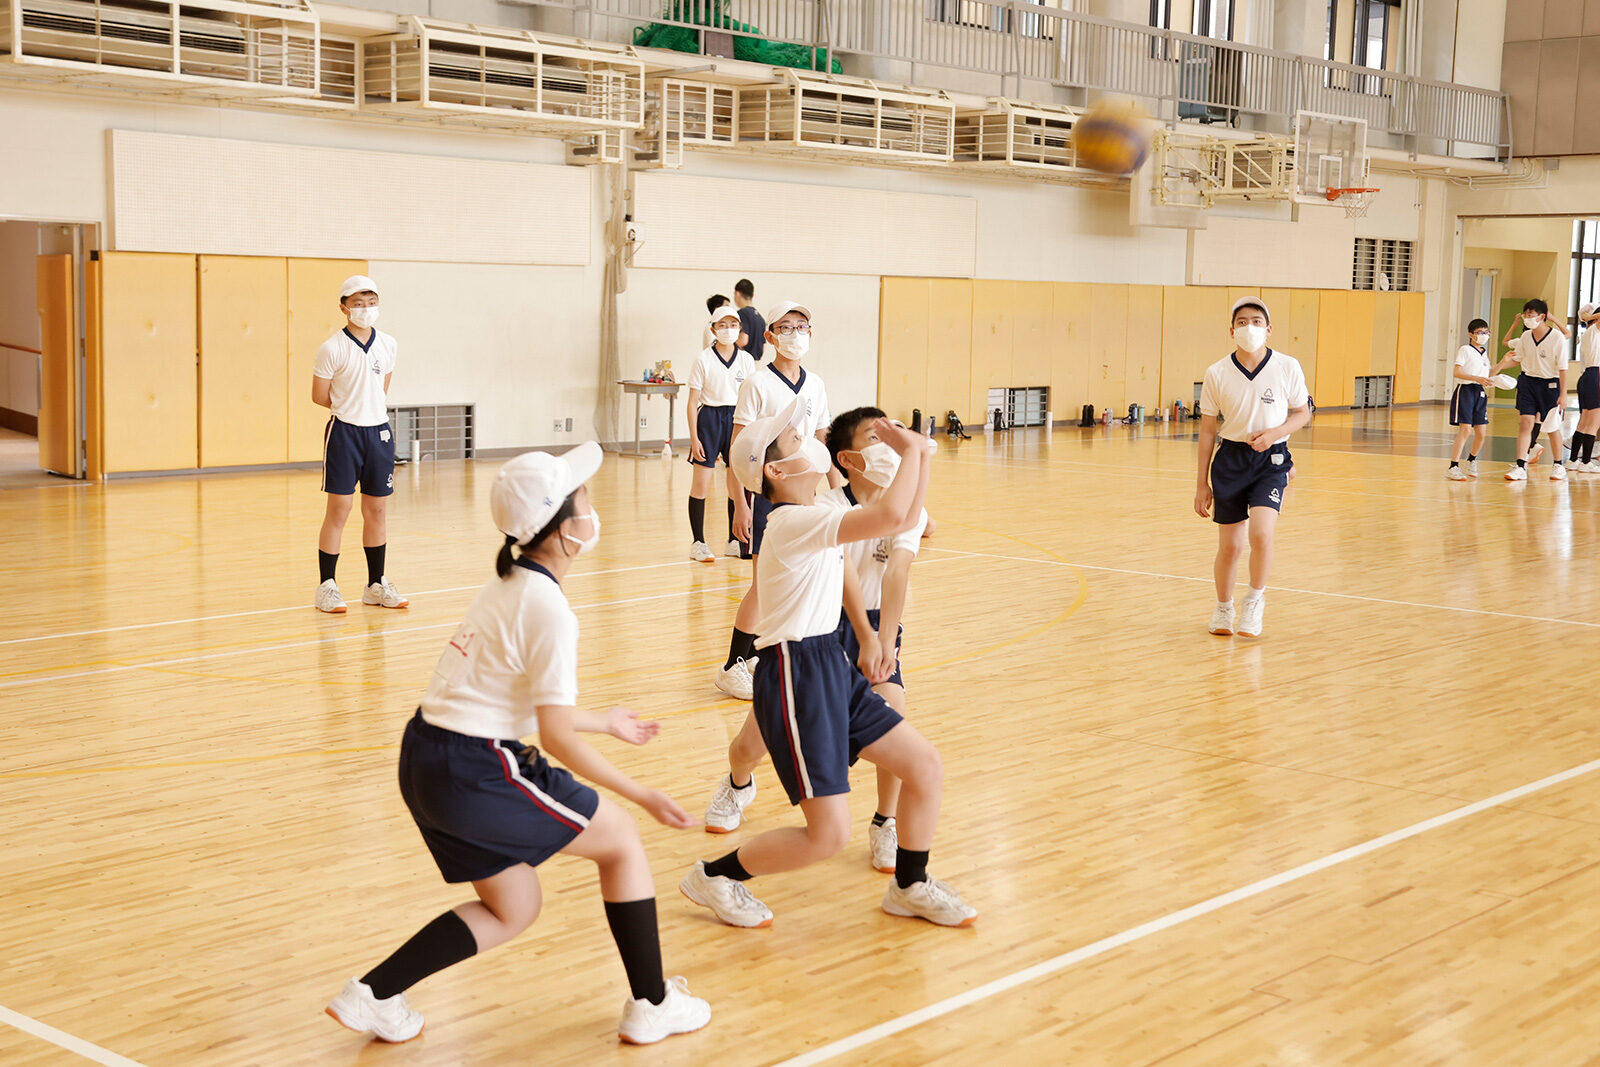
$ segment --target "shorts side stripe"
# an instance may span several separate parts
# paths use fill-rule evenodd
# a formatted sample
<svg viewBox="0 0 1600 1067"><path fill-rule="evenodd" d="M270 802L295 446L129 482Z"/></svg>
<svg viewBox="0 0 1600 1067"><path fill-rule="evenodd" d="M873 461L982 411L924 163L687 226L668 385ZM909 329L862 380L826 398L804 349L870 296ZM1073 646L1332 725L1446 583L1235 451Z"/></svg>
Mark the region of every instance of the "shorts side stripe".
<svg viewBox="0 0 1600 1067"><path fill-rule="evenodd" d="M334 419L331 415L325 427L321 483L323 492L327 494L327 468L328 450L334 423Z"/></svg>
<svg viewBox="0 0 1600 1067"><path fill-rule="evenodd" d="M795 708L791 661L781 642L773 647L778 651L781 670L781 690L785 726L795 767L796 778L804 798L813 798L814 794L802 753Z"/></svg>
<svg viewBox="0 0 1600 1067"><path fill-rule="evenodd" d="M498 754L506 780L530 799L536 807L570 828L580 832L588 826L588 819L550 797L522 775L515 757L498 741L490 741L491 745Z"/></svg>

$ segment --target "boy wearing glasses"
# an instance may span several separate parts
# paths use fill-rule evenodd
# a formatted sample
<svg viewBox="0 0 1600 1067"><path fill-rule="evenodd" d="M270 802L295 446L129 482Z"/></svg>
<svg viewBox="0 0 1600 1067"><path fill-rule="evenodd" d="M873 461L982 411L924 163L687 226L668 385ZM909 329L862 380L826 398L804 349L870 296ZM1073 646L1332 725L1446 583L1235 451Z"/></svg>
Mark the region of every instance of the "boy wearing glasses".
<svg viewBox="0 0 1600 1067"><path fill-rule="evenodd" d="M808 353L812 332L810 309L794 301L783 301L767 313L766 341L776 350L772 362L757 368L740 387L733 415L733 444L746 426L758 419L776 415L797 398L802 399L801 432L822 441L832 418L823 381L803 368L802 363ZM752 670L755 660L755 625L759 614L754 579L736 614L728 659L714 681L719 690L740 700L752 700ZM771 503L753 493L739 492L735 498L734 538L750 543L753 562L758 555ZM754 794L753 781L742 786Z"/></svg>

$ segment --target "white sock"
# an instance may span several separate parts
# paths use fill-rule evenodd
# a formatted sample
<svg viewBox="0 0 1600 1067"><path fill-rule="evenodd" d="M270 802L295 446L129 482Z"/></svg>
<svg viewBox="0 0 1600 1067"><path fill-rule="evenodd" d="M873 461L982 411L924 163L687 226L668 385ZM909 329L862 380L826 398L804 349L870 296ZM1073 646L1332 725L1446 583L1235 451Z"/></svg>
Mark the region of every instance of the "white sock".
<svg viewBox="0 0 1600 1067"><path fill-rule="evenodd" d="M1218 607L1233 608L1234 601L1231 598L1226 601L1218 601Z"/></svg>
<svg viewBox="0 0 1600 1067"><path fill-rule="evenodd" d="M1264 587L1259 589L1252 587L1245 598L1247 602L1256 600L1264 597L1265 591Z"/></svg>

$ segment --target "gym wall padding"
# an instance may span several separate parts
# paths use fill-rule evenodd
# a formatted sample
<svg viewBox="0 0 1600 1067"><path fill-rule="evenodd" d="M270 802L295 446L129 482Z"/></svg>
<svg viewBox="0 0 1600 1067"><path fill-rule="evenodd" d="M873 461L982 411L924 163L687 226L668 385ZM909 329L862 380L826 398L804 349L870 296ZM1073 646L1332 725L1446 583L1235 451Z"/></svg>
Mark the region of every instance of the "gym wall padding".
<svg viewBox="0 0 1600 1067"><path fill-rule="evenodd" d="M1058 420L1074 419L1084 403L1123 414L1132 402L1153 409L1179 399L1188 407L1207 366L1229 353L1227 310L1238 297L1258 294L1273 309L1273 345L1303 363L1309 389L1321 406L1349 406L1356 376L1394 374L1396 403L1415 403L1419 397L1426 294L1336 290L1193 286L1153 286L886 277L881 281L879 403L892 416L908 419L914 407L941 417L950 408L971 425L983 424L989 388L1050 385L1050 405Z"/></svg>
<svg viewBox="0 0 1600 1067"><path fill-rule="evenodd" d="M104 403L104 460L107 473L195 468L198 456L197 337L197 296L195 256L182 254L107 252L101 253L101 386Z"/></svg>
<svg viewBox="0 0 1600 1067"><path fill-rule="evenodd" d="M199 336L199 466L217 467L287 462L288 370L286 355L287 265L282 257L198 256Z"/></svg>

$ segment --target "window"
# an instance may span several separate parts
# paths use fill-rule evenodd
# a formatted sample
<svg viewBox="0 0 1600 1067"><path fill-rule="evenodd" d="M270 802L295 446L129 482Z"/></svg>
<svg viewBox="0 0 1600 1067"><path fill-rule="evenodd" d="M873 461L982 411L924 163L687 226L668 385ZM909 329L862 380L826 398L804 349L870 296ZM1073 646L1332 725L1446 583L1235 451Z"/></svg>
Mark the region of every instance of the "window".
<svg viewBox="0 0 1600 1067"><path fill-rule="evenodd" d="M1224 40L1232 40L1233 28L1233 0L1194 0L1193 33L1197 36L1207 37Z"/></svg>
<svg viewBox="0 0 1600 1067"><path fill-rule="evenodd" d="M1410 241L1372 238L1357 238L1355 242L1352 286L1354 290L1410 291L1414 254L1414 243Z"/></svg>
<svg viewBox="0 0 1600 1067"><path fill-rule="evenodd" d="M1576 345L1579 334L1576 317L1578 308L1584 303L1600 303L1600 219L1580 219L1574 221L1572 261L1572 284L1567 311L1569 334L1569 358L1576 358Z"/></svg>
<svg viewBox="0 0 1600 1067"><path fill-rule="evenodd" d="M1022 36L1051 40L1055 38L1055 20L1032 13L1018 12L1017 22L1013 25L1007 4L1001 0L927 0L926 18L931 21L1008 33L1014 31ZM1062 6L1062 0L1022 0L1023 4L1059 10Z"/></svg>
<svg viewBox="0 0 1600 1067"><path fill-rule="evenodd" d="M1355 0L1354 38L1352 44L1352 64L1377 69L1387 69L1389 32L1392 12L1398 1L1391 5L1391 0Z"/></svg>

